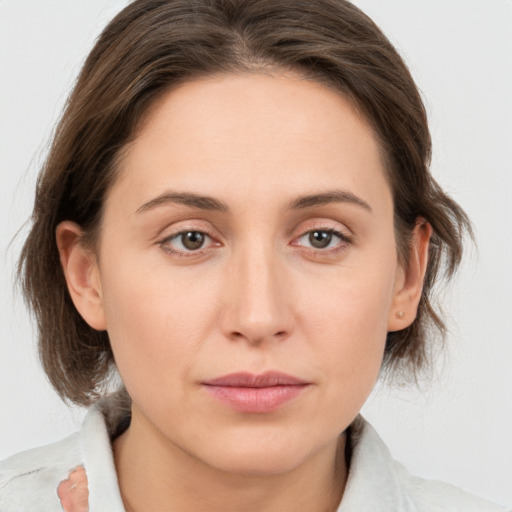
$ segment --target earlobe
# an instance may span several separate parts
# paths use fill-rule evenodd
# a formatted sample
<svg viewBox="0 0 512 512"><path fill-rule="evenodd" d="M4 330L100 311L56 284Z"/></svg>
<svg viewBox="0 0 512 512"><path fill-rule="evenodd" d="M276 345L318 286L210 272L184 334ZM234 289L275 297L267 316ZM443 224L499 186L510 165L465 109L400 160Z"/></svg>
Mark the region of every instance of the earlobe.
<svg viewBox="0 0 512 512"><path fill-rule="evenodd" d="M81 241L83 233L79 225L70 221L63 221L56 228L56 239L62 267L69 292L75 306L80 314L91 327L97 330L106 330L106 323L103 305L100 276L96 256L92 250L84 246Z"/></svg>
<svg viewBox="0 0 512 512"><path fill-rule="evenodd" d="M429 245L432 232L432 227L425 219L419 219L412 234L407 268L399 267L397 275L392 306L390 310L388 322L388 331L390 332L404 329L411 325L416 318L419 302L421 298L423 287L423 283L428 263Z"/></svg>

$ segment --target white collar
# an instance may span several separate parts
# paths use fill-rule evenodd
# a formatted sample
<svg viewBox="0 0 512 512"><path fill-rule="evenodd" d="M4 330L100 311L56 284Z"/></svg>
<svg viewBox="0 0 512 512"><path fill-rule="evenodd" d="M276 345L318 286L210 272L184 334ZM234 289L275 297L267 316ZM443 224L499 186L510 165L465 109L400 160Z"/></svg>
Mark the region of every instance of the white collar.
<svg viewBox="0 0 512 512"><path fill-rule="evenodd" d="M349 434L352 452L348 479L343 497L337 512L359 512L363 511L382 512L432 512L436 511L451 512L463 510L467 512L497 512L503 509L466 493L448 484L441 482L419 478L411 475L403 466L393 458L385 444L369 423L360 414L349 427ZM89 510L93 511L124 512L116 474L109 433L112 423L107 417L113 412L108 407L108 401L102 400L90 409L84 420L80 435L80 442L89 483Z"/></svg>

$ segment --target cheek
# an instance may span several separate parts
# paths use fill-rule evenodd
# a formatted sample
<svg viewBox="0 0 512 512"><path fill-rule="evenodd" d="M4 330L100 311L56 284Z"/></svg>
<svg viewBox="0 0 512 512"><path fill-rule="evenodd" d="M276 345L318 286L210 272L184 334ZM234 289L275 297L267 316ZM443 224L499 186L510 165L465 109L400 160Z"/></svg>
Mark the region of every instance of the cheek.
<svg viewBox="0 0 512 512"><path fill-rule="evenodd" d="M312 327L319 331L328 329L331 337L338 338L342 345L352 346L357 349L374 343L386 334L388 316L392 301L394 288L396 265L393 255L381 254L378 261L358 261L357 265L348 265L330 272L318 280L306 278L301 288L305 291L300 297L303 322L312 321Z"/></svg>
<svg viewBox="0 0 512 512"><path fill-rule="evenodd" d="M341 305L333 311L325 321L320 320L320 325L317 329L312 325L315 334L311 333L308 337L316 342L319 365L326 369L333 384L342 381L344 385L349 384L352 391L360 386L372 386L379 372L383 356L386 337L386 323L384 315L377 319L374 310L367 308L368 304L365 300L363 307L358 307L358 303L355 299L348 304Z"/></svg>
<svg viewBox="0 0 512 512"><path fill-rule="evenodd" d="M190 272L188 268L180 272L169 272L169 266L147 261L141 262L135 258L124 258L122 262L104 261L103 297L108 331L116 363L122 378L128 388L142 389L177 381L192 367L195 355L200 347L200 340L213 329L216 316L214 309L216 302L212 284L204 281L204 277Z"/></svg>
<svg viewBox="0 0 512 512"><path fill-rule="evenodd" d="M313 341L314 352L312 356L319 368L323 368L329 377L330 396L335 401L341 398L343 403L352 402L352 409L357 412L371 390L379 374L383 357L387 333L388 318L393 294L395 264L393 258L383 255L380 265L364 265L343 269L326 282L328 286L313 288L309 286L309 293L301 296L302 326L306 338Z"/></svg>

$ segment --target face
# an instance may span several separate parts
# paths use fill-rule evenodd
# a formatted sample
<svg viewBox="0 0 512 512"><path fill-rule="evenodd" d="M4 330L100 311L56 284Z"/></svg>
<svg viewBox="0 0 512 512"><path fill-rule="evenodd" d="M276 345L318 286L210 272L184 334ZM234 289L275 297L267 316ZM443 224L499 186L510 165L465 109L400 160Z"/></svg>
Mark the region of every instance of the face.
<svg viewBox="0 0 512 512"><path fill-rule="evenodd" d="M121 172L106 201L94 276L102 318L94 320L108 330L118 369L133 400L134 422L212 468L256 473L282 472L296 467L335 442L357 414L374 385L381 366L386 337L406 277L397 262L392 197L377 144L370 128L341 95L319 84L290 75L220 75L183 85L167 94L155 105L121 162Z"/></svg>

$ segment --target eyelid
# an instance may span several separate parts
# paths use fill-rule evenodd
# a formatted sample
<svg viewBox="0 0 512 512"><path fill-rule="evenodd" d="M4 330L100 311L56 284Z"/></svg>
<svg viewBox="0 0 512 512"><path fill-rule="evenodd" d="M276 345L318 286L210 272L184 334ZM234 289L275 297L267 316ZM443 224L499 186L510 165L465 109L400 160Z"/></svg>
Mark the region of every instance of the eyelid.
<svg viewBox="0 0 512 512"><path fill-rule="evenodd" d="M170 254L186 257L197 256L204 254L205 251L208 251L214 247L219 247L223 244L218 240L218 236L213 234L211 229L201 226L193 226L188 223L184 223L184 225L178 226L171 231L159 237L156 244L161 247L166 252ZM196 250L181 250L172 248L169 246L169 242L188 232L197 232L204 235L210 239L210 245L202 247Z"/></svg>
<svg viewBox="0 0 512 512"><path fill-rule="evenodd" d="M298 234L294 236L290 245L301 248L306 253L313 257L334 257L348 248L353 242L353 235L351 230L342 224L331 219L316 219L312 222L307 222L301 225L300 229L293 230ZM320 248L311 247L298 242L303 237L314 231L322 231L331 233L339 238L339 242L332 247Z"/></svg>
<svg viewBox="0 0 512 512"><path fill-rule="evenodd" d="M351 238L342 232L338 230L331 228L313 228L307 230L297 237L294 238L294 241L300 239L309 234L316 231L326 232L334 235L340 239L344 243L351 243ZM326 249L314 249L322 251L326 253ZM301 244L292 243L292 245L297 245L302 246Z"/></svg>
<svg viewBox="0 0 512 512"><path fill-rule="evenodd" d="M186 218L188 219L178 220L169 224L160 230L158 235L155 237L158 243L166 239L169 239L181 233L192 231L200 232L210 236L211 238L218 239L220 238L217 230L212 228L210 222L200 218Z"/></svg>
<svg viewBox="0 0 512 512"><path fill-rule="evenodd" d="M305 234L315 230L332 232L338 234L341 238L352 241L354 237L352 230L345 224L328 218L323 218L319 219L315 219L310 221L303 222L297 227L293 229L293 238L296 239Z"/></svg>

